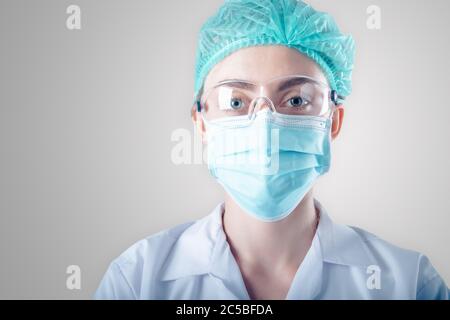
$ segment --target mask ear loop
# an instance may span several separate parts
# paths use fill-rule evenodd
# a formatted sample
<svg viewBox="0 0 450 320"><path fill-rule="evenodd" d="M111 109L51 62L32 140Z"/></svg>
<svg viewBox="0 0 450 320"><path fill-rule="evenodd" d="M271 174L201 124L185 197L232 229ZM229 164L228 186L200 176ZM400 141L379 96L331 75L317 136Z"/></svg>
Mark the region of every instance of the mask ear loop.
<svg viewBox="0 0 450 320"><path fill-rule="evenodd" d="M330 122L329 139L330 143L332 139L331 134L333 124L333 120L334 114L336 110L338 105L342 104L345 99L346 98L338 94L336 90L331 90L330 95L330 99L332 103L332 112L331 110L329 117Z"/></svg>

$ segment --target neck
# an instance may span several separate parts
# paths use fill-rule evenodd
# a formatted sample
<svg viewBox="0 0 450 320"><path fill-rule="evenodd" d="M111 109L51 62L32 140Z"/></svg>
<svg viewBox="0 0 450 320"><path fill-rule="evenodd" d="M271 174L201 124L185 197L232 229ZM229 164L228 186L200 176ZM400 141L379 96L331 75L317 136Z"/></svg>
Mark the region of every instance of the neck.
<svg viewBox="0 0 450 320"><path fill-rule="evenodd" d="M245 212L227 195L225 201L225 212L223 216L223 222L224 230L233 253L239 265L269 273L278 272L282 272L288 268L292 270L296 270L309 249L316 230L317 222L317 216L313 198L312 191L309 191L293 212L285 218L276 222L264 222L256 219Z"/></svg>

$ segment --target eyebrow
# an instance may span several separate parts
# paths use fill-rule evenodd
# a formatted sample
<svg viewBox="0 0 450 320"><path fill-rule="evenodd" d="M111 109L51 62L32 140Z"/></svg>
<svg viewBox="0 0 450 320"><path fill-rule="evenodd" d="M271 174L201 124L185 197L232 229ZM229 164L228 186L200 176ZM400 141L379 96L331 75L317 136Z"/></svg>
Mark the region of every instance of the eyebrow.
<svg viewBox="0 0 450 320"><path fill-rule="evenodd" d="M243 89L253 89L257 86L256 85L240 80L226 80L219 83L219 85L234 87L235 87Z"/></svg>
<svg viewBox="0 0 450 320"><path fill-rule="evenodd" d="M310 83L318 84L316 83L319 83L311 79L307 78L297 77L299 78L295 78L289 79L281 83L278 88L278 91L282 91L299 84ZM243 89L253 89L258 86L257 85L241 80L233 79L229 79L231 80L225 80L218 83L218 85L222 85L226 86L235 87Z"/></svg>
<svg viewBox="0 0 450 320"><path fill-rule="evenodd" d="M312 80L307 78L303 78L299 77L300 78L293 78L285 81L280 84L278 88L278 91L282 91L287 89L295 85L301 84L309 82L312 83L316 83Z"/></svg>

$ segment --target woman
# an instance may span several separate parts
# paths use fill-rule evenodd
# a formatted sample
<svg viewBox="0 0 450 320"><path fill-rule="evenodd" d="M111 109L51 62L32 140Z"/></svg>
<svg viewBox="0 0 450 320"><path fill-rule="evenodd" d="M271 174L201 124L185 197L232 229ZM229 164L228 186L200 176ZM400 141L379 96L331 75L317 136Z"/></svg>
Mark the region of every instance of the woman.
<svg viewBox="0 0 450 320"><path fill-rule="evenodd" d="M201 30L197 54L195 95L192 118L208 149L208 166L211 173L225 189L225 200L204 218L160 232L136 243L111 263L96 293L95 298L124 299L448 299L448 288L426 257L416 252L398 248L363 230L334 223L313 195L313 183L330 168L330 142L338 137L344 118L343 100L350 94L354 52L353 38L342 34L331 17L315 10L301 1L289 0L227 0L214 17L208 20Z"/></svg>

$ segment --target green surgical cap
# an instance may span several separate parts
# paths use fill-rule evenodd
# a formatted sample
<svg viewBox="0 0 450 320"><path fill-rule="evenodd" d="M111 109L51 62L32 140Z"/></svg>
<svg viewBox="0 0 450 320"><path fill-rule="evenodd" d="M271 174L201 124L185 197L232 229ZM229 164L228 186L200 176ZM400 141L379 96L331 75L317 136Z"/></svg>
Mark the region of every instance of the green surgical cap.
<svg viewBox="0 0 450 320"><path fill-rule="evenodd" d="M321 68L329 81L330 87L338 92L342 96L348 96L351 92L351 75L354 63L354 41L352 37L341 33L333 18L329 14L317 11L303 1L289 0L226 0L215 15L209 18L200 30L196 56L194 97L196 98L200 91L207 75L213 67L227 56L242 48L261 45L283 45L297 50L314 60Z"/></svg>

